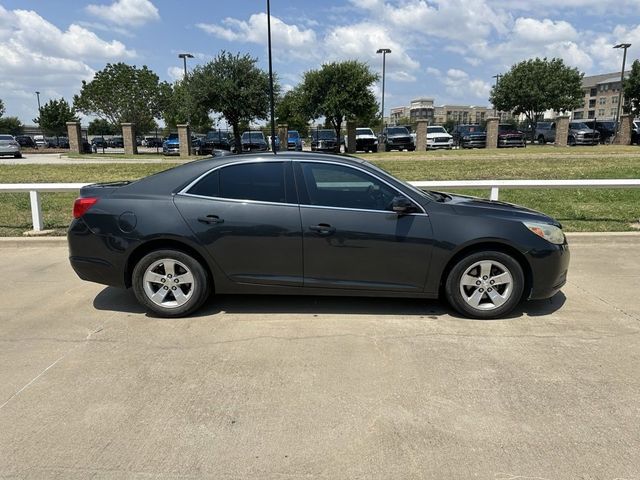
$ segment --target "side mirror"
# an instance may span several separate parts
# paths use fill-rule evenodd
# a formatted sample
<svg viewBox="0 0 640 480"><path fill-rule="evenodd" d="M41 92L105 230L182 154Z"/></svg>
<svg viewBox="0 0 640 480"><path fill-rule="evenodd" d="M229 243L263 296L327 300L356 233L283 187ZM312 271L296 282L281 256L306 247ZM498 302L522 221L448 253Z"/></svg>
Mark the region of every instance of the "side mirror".
<svg viewBox="0 0 640 480"><path fill-rule="evenodd" d="M405 197L399 196L393 198L391 205L393 211L399 215L403 215L414 212L416 210L414 204L410 200Z"/></svg>

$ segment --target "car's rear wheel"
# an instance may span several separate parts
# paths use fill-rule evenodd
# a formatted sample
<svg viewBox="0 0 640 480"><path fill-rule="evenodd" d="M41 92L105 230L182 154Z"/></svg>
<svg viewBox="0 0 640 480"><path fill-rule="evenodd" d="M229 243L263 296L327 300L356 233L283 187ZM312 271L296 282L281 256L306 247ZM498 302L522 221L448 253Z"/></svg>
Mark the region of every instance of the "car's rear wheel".
<svg viewBox="0 0 640 480"><path fill-rule="evenodd" d="M445 290L448 301L460 313L469 317L483 319L496 318L508 314L520 302L524 288L524 274L521 266L514 258L502 252L496 251L487 251L472 254L460 260L451 270L446 281Z"/></svg>
<svg viewBox="0 0 640 480"><path fill-rule="evenodd" d="M569 136L568 139L568 145L571 146L576 146L576 141L575 137L571 136Z"/></svg>
<svg viewBox="0 0 640 480"><path fill-rule="evenodd" d="M18 158L16 159L22 158L22 154L20 153L16 153L15 155L14 153L14 158Z"/></svg>
<svg viewBox="0 0 640 480"><path fill-rule="evenodd" d="M184 252L176 250L158 250L145 255L135 266L132 277L132 286L137 299L147 310L161 317L179 317L188 315L198 309L207 298L209 294L209 283L207 274L200 262Z"/></svg>

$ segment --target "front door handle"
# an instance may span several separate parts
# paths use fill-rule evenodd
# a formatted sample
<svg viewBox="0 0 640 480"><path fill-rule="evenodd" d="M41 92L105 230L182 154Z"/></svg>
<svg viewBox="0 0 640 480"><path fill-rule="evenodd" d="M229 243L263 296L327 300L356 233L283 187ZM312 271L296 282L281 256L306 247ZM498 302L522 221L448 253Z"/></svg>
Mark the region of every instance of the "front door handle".
<svg viewBox="0 0 640 480"><path fill-rule="evenodd" d="M208 215L204 217L198 217L198 221L202 223L211 224L219 224L224 223L224 220L220 218L216 215Z"/></svg>
<svg viewBox="0 0 640 480"><path fill-rule="evenodd" d="M336 229L330 225L322 223L323 224L314 225L309 227L310 230L315 232L319 234L320 235L330 235L334 233L335 233Z"/></svg>

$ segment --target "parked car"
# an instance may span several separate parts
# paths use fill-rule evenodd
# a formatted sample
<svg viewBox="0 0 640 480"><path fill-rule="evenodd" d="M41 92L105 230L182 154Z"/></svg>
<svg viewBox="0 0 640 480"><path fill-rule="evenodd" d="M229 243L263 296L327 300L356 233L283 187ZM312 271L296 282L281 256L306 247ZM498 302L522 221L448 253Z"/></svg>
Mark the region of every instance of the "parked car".
<svg viewBox="0 0 640 480"><path fill-rule="evenodd" d="M314 151L327 152L340 153L340 143L334 129L313 129L311 132L311 150Z"/></svg>
<svg viewBox="0 0 640 480"><path fill-rule="evenodd" d="M355 134L356 142L356 151L373 152L377 152L378 148L378 142L377 137L374 133L372 129L368 128L356 128ZM348 147L348 136L346 134L344 138L345 149L349 148Z"/></svg>
<svg viewBox="0 0 640 480"><path fill-rule="evenodd" d="M479 124L460 124L454 126L452 133L454 144L460 148L486 148L486 131Z"/></svg>
<svg viewBox="0 0 640 480"><path fill-rule="evenodd" d="M208 132L205 138L203 149L203 154L211 154L215 150L224 150L231 151L233 144L233 139L230 133L226 131L218 130L213 130Z"/></svg>
<svg viewBox="0 0 640 480"><path fill-rule="evenodd" d="M21 148L37 148L37 146L35 142L32 137L24 135L18 135L20 136L15 136L15 140L20 144Z"/></svg>
<svg viewBox="0 0 640 480"><path fill-rule="evenodd" d="M275 150L278 151L280 150L280 139L278 135L276 135L275 138ZM273 148L272 137L273 136L269 135L267 137L267 143L270 151Z"/></svg>
<svg viewBox="0 0 640 480"><path fill-rule="evenodd" d="M151 148L161 148L163 143L161 138L157 137L146 137L144 141L144 146Z"/></svg>
<svg viewBox="0 0 640 480"><path fill-rule="evenodd" d="M243 152L264 151L268 151L269 147L263 133L260 131L247 131L242 134L241 138L242 150Z"/></svg>
<svg viewBox="0 0 640 480"><path fill-rule="evenodd" d="M47 141L43 135L35 135L33 138L35 143L36 143L37 148L49 148L49 145Z"/></svg>
<svg viewBox="0 0 640 480"><path fill-rule="evenodd" d="M504 148L515 147L522 148L526 147L526 138L524 133L516 129L512 125L506 124L498 124L498 137L497 148Z"/></svg>
<svg viewBox="0 0 640 480"><path fill-rule="evenodd" d="M198 136L194 136L191 140L191 148L192 154L197 155L204 155L204 137Z"/></svg>
<svg viewBox="0 0 640 480"><path fill-rule="evenodd" d="M275 156L267 154L216 157L188 163L139 180L96 184L83 187L75 203L68 235L70 264L81 279L118 287L132 287L138 302L155 315L175 318L195 312L214 291L218 294L285 294L436 298L441 294L463 315L480 319L506 316L521 300L551 298L566 282L570 253L560 223L542 213L507 203L416 189L361 159L331 155L291 152Z"/></svg>
<svg viewBox="0 0 640 480"><path fill-rule="evenodd" d="M452 149L453 145L453 136L448 133L444 127L440 126L427 126L426 150L435 149Z"/></svg>
<svg viewBox="0 0 640 480"><path fill-rule="evenodd" d="M632 139L631 137L632 144L636 144L640 145L640 120L634 120L633 122L632 135Z"/></svg>
<svg viewBox="0 0 640 480"><path fill-rule="evenodd" d="M108 146L112 148L124 148L124 142L123 137L118 136L114 136L107 141Z"/></svg>
<svg viewBox="0 0 640 480"><path fill-rule="evenodd" d="M57 137L57 147L60 148L66 149L70 148L69 138L67 137Z"/></svg>
<svg viewBox="0 0 640 480"><path fill-rule="evenodd" d="M586 125L583 120L573 120L569 124L567 143L572 146L579 145L595 145L599 143L600 135L597 130L593 130ZM556 122L538 122L536 129L536 138L540 144L548 143L552 143L556 141Z"/></svg>
<svg viewBox="0 0 640 480"><path fill-rule="evenodd" d="M107 148L108 144L106 140L102 137L93 137L91 141L91 146L95 149L100 149Z"/></svg>
<svg viewBox="0 0 640 480"><path fill-rule="evenodd" d="M289 130L287 133L287 150L303 151L303 144L302 139L297 130Z"/></svg>
<svg viewBox="0 0 640 480"><path fill-rule="evenodd" d="M613 120L581 120L589 129L596 130L599 134L599 140L601 144L610 143L612 140L616 132L616 122Z"/></svg>
<svg viewBox="0 0 640 480"><path fill-rule="evenodd" d="M12 156L15 158L20 158L22 157L20 144L16 140L12 135L6 134L0 134L0 156Z"/></svg>
<svg viewBox="0 0 640 480"><path fill-rule="evenodd" d="M180 148L179 137L178 133L171 133L163 143L163 154L168 156L173 155L180 155Z"/></svg>
<svg viewBox="0 0 640 480"><path fill-rule="evenodd" d="M383 130L380 141L385 147L385 151L390 151L396 149L400 151L405 150L412 151L416 149L410 133L406 127L398 126L394 126L392 127L385 127Z"/></svg>

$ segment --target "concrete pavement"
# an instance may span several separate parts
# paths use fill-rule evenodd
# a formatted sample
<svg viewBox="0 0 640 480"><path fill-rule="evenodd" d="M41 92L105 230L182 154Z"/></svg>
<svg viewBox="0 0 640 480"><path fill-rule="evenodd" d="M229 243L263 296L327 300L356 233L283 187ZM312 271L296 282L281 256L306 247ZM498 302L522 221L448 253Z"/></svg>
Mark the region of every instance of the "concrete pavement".
<svg viewBox="0 0 640 480"><path fill-rule="evenodd" d="M442 303L431 301L300 297L223 297L212 300L198 316L177 320L156 319L142 314L131 293L79 281L68 266L65 246L19 247L8 241L0 246L4 296L0 308L0 478L179 478L470 479L640 479L640 322L640 235L571 237L572 263L567 287L550 301L527 303L507 320L475 321L458 318Z"/></svg>

